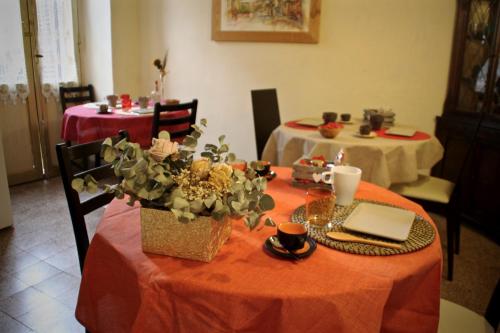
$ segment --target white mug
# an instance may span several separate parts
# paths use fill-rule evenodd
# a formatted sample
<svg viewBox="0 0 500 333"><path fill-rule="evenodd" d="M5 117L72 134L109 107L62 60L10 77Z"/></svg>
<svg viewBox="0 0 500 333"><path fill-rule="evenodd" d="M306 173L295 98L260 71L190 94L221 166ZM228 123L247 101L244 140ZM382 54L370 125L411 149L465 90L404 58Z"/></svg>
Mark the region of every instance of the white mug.
<svg viewBox="0 0 500 333"><path fill-rule="evenodd" d="M352 204L353 200L359 184L361 178L362 170L356 167L348 166L335 166L329 171L321 173L321 180L326 183L331 184L335 192L336 196L336 204L342 206L347 206Z"/></svg>

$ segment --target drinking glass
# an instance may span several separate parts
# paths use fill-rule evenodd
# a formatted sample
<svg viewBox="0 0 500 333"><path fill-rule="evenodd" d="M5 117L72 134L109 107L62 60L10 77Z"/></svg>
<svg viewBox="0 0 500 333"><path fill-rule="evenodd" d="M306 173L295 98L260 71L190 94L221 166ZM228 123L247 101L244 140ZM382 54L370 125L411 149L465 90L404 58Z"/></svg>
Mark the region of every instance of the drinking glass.
<svg viewBox="0 0 500 333"><path fill-rule="evenodd" d="M332 188L318 187L312 187L307 189L306 196L306 217L308 222L311 227L322 227L328 224L332 219L334 215L335 204L336 198L335 193Z"/></svg>

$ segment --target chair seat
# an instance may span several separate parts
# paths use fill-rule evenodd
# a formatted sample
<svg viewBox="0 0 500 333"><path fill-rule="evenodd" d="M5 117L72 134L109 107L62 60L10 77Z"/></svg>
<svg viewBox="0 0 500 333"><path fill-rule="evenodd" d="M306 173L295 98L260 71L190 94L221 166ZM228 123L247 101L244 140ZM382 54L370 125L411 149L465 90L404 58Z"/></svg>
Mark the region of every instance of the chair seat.
<svg viewBox="0 0 500 333"><path fill-rule="evenodd" d="M420 175L417 181L410 183L392 185L390 190L406 197L447 204L450 200L455 184L447 180L435 177Z"/></svg>
<svg viewBox="0 0 500 333"><path fill-rule="evenodd" d="M462 332L493 333L494 331L493 327L487 322L485 318L474 312L462 306L444 299L441 299L440 308L440 316L438 332L441 333L458 333Z"/></svg>

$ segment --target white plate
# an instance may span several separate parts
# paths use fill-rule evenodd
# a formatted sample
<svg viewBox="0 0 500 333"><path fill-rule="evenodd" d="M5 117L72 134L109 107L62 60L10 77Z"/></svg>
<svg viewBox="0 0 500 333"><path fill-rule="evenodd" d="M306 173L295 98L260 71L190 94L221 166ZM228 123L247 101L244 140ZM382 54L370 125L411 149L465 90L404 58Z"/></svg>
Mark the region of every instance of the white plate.
<svg viewBox="0 0 500 333"><path fill-rule="evenodd" d="M134 108L136 107L132 108L131 112L139 114L147 114L154 113L154 109L153 107L149 107L145 109L139 108L140 107Z"/></svg>
<svg viewBox="0 0 500 333"><path fill-rule="evenodd" d="M354 133L354 136L361 138L376 138L377 136L378 135L374 132L369 132L371 133L366 135L358 133Z"/></svg>
<svg viewBox="0 0 500 333"><path fill-rule="evenodd" d="M385 132L385 134L395 135L400 136L411 137L416 134L416 130L414 129L409 128L393 127Z"/></svg>
<svg viewBox="0 0 500 333"><path fill-rule="evenodd" d="M414 212L398 208L374 204L368 203L360 203L347 218L343 223L343 227L350 230L373 235L395 240L400 241L405 241L408 237L412 225L415 218Z"/></svg>
<svg viewBox="0 0 500 333"><path fill-rule="evenodd" d="M324 121L322 119L316 118L306 118L295 122L297 123L297 124L305 126L317 127L318 126L323 125Z"/></svg>

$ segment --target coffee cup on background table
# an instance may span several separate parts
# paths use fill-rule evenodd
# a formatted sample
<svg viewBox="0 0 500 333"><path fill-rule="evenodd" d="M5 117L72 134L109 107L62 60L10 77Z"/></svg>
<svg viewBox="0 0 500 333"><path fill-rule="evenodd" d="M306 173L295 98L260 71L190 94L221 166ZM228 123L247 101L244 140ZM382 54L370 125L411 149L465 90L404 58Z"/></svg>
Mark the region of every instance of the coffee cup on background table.
<svg viewBox="0 0 500 333"><path fill-rule="evenodd" d="M370 117L370 125L371 125L373 130L375 131L380 130L384 121L384 116L380 114L372 114Z"/></svg>
<svg viewBox="0 0 500 333"><path fill-rule="evenodd" d="M117 95L109 95L105 98L107 98L108 104L111 107L116 107L117 103L118 97Z"/></svg>
<svg viewBox="0 0 500 333"><path fill-rule="evenodd" d="M324 183L332 184L336 197L336 204L342 206L347 206L352 204L352 203L360 181L362 173L362 170L356 167L350 166L335 166L329 171L323 172L321 176Z"/></svg>
<svg viewBox="0 0 500 333"><path fill-rule="evenodd" d="M145 96L140 96L142 97L138 97L138 102L141 109L146 109L148 106L149 102L149 98Z"/></svg>
<svg viewBox="0 0 500 333"><path fill-rule="evenodd" d="M369 135L372 129L371 125L369 124L363 124L365 125L361 125L359 129L359 133L362 135Z"/></svg>
<svg viewBox="0 0 500 333"><path fill-rule="evenodd" d="M327 124L331 122L336 122L337 118L337 113L335 112L323 112L322 117L324 124Z"/></svg>
<svg viewBox="0 0 500 333"><path fill-rule="evenodd" d="M351 119L351 114L347 113L343 113L342 115L341 113L341 117L340 115L342 121L345 122L349 122Z"/></svg>

